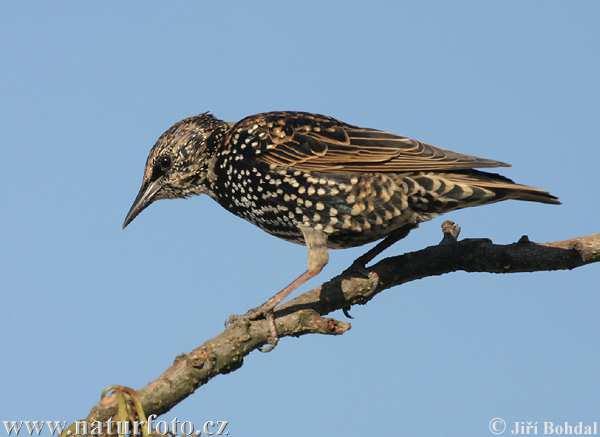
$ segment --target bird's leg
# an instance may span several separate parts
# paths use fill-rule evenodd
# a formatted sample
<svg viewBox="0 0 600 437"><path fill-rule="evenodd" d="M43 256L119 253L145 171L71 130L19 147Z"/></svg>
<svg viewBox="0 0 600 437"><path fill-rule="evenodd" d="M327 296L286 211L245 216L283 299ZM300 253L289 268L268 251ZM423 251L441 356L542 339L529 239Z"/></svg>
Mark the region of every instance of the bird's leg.
<svg viewBox="0 0 600 437"><path fill-rule="evenodd" d="M382 252L410 233L410 231L418 226L415 224L403 226L393 231L376 245L365 253L357 258L349 267L342 272L341 276L358 276L368 278L369 275L366 266L371 261ZM347 318L354 318L349 314L350 307L349 305L341 309Z"/></svg>
<svg viewBox="0 0 600 437"><path fill-rule="evenodd" d="M327 235L322 232L308 227L300 226L306 244L308 249L308 255L307 270L295 279L288 285L270 298L264 303L258 307L251 310L246 313L247 317L252 320L258 319L273 311L277 305L291 293L313 277L320 273L328 261L327 239Z"/></svg>
<svg viewBox="0 0 600 437"><path fill-rule="evenodd" d="M306 244L308 249L308 255L307 270L295 279L288 285L274 295L261 305L248 311L243 317L250 320L254 320L262 318L266 318L270 324L271 336L270 342L273 347L277 342L277 333L273 313L276 307L291 293L312 278L320 273L328 261L327 238L327 234L308 227L300 226Z"/></svg>
<svg viewBox="0 0 600 437"><path fill-rule="evenodd" d="M343 276L357 274L360 276L368 277L368 273L366 269L366 265L382 252L401 239L407 236L410 232L412 230L418 226L415 224L403 226L394 230L376 245L358 258L342 273Z"/></svg>
<svg viewBox="0 0 600 437"><path fill-rule="evenodd" d="M307 270L278 292L261 305L248 311L246 315L251 321L265 317L269 313L273 312L274 308L292 292L318 273L319 272L312 273L308 270Z"/></svg>

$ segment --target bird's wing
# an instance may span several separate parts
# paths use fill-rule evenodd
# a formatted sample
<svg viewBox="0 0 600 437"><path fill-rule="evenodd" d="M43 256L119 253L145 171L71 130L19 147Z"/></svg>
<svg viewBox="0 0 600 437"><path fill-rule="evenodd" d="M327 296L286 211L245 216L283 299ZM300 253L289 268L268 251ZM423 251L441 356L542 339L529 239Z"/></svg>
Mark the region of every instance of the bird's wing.
<svg viewBox="0 0 600 437"><path fill-rule="evenodd" d="M306 171L379 172L407 172L431 170L439 171L491 167L510 166L502 162L465 155L446 150L409 138L373 129L352 126L327 116L300 112L272 112L249 116L232 127L229 141L244 141L259 150L257 158L269 164Z"/></svg>

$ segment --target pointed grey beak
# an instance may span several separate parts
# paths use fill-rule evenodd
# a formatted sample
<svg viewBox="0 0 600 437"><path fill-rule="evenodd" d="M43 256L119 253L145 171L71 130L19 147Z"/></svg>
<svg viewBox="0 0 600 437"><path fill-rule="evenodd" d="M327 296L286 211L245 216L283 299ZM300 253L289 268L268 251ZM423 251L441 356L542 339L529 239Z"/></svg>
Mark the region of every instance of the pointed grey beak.
<svg viewBox="0 0 600 437"><path fill-rule="evenodd" d="M126 216L122 226L124 228L130 223L147 207L155 200L156 195L162 187L162 177L149 183L143 183L129 211Z"/></svg>

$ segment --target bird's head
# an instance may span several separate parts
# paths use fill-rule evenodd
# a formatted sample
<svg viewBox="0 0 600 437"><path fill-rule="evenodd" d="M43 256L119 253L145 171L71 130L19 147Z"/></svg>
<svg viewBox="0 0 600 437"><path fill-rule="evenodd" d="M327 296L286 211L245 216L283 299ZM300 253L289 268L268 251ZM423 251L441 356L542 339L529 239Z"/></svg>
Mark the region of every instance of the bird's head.
<svg viewBox="0 0 600 437"><path fill-rule="evenodd" d="M217 119L208 113L184 119L176 123L161 135L151 150L148 156L140 189L123 223L124 228L140 213L153 202L160 199L175 198L184 198L192 195L206 193L208 189L208 177L210 161L212 156L212 140L215 136L211 136L215 131L226 126L225 122Z"/></svg>

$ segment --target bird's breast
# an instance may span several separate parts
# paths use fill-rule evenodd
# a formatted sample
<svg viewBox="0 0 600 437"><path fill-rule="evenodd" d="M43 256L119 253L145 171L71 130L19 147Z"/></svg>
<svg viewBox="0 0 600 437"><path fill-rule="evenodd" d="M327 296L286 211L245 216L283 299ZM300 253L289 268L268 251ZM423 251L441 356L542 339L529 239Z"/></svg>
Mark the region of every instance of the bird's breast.
<svg viewBox="0 0 600 437"><path fill-rule="evenodd" d="M215 167L216 183L213 190L215 199L225 208L273 235L303 245L303 238L298 226L307 226L328 234L328 246L332 248L354 247L380 239L396 228L416 220L414 212L409 208L406 192L396 178L383 174L360 174L308 172L287 168L277 168L263 163L229 157L218 162Z"/></svg>

